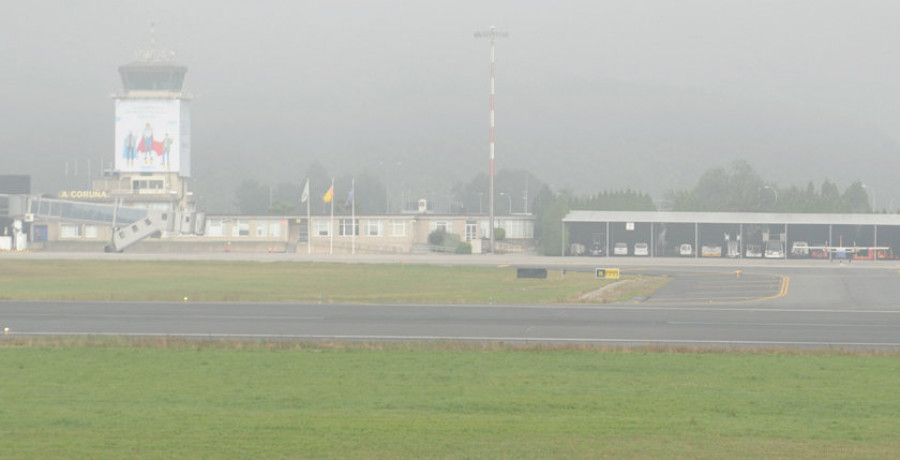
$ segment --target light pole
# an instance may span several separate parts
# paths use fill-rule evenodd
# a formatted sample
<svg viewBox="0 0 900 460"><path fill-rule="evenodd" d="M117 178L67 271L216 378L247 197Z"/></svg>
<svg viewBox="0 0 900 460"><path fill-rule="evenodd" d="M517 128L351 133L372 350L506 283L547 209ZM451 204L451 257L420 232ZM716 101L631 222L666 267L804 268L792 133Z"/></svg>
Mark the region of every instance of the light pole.
<svg viewBox="0 0 900 460"><path fill-rule="evenodd" d="M778 198L777 191L775 188L768 185L764 185L761 190L767 189L772 191L774 195L774 198L773 209L776 204L777 206L777 200Z"/></svg>
<svg viewBox="0 0 900 460"><path fill-rule="evenodd" d="M499 195L501 196L505 196L508 198L509 202L509 214L512 215L512 202L511 197L509 194L502 192L500 192Z"/></svg>
<svg viewBox="0 0 900 460"><path fill-rule="evenodd" d="M525 180L525 187L523 193L523 214L526 215L528 214L527 208L528 204L528 175L526 175Z"/></svg>
<svg viewBox="0 0 900 460"><path fill-rule="evenodd" d="M384 167L385 177L385 197L386 201L385 214L390 214L390 184L389 167L391 166L391 162L380 161L379 164ZM393 164L397 166L402 165L402 161L397 161Z"/></svg>
<svg viewBox="0 0 900 460"><path fill-rule="evenodd" d="M480 31L475 33L475 39L488 38L490 41L490 142L489 146L490 168L489 202L490 224L490 252L494 255L494 174L495 170L494 159L494 124L495 118L494 114L495 60L495 55L494 48L496 39L501 38L508 37L508 33L497 31L494 26L490 26L488 31Z"/></svg>
<svg viewBox="0 0 900 460"><path fill-rule="evenodd" d="M871 199L872 213L876 213L875 196L875 192L873 188L864 184L861 186L871 192Z"/></svg>

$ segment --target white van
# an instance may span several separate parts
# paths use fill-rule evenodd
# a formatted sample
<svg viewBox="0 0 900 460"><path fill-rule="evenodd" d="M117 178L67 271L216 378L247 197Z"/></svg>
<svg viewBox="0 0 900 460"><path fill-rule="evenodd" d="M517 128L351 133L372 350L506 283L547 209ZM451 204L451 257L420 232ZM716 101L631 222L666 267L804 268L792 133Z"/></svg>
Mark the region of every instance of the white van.
<svg viewBox="0 0 900 460"><path fill-rule="evenodd" d="M745 254L745 257L750 258L762 258L762 251L760 245L754 244L748 244Z"/></svg>
<svg viewBox="0 0 900 460"><path fill-rule="evenodd" d="M628 247L627 243L619 242L621 243L615 243L614 246L613 255L618 256L627 256L628 254Z"/></svg>
<svg viewBox="0 0 900 460"><path fill-rule="evenodd" d="M649 248L647 243L636 243L634 246L634 255L637 256L648 256L649 254Z"/></svg>
<svg viewBox="0 0 900 460"><path fill-rule="evenodd" d="M791 253L791 257L798 258L805 258L810 256L809 247L807 242L803 241L795 241L792 245Z"/></svg>
<svg viewBox="0 0 900 460"><path fill-rule="evenodd" d="M678 254L681 256L693 256L693 249L691 244L685 243L680 245Z"/></svg>
<svg viewBox="0 0 900 460"><path fill-rule="evenodd" d="M783 242L779 241L767 241L766 244L766 248L764 254L764 258L768 258L781 259L785 258Z"/></svg>

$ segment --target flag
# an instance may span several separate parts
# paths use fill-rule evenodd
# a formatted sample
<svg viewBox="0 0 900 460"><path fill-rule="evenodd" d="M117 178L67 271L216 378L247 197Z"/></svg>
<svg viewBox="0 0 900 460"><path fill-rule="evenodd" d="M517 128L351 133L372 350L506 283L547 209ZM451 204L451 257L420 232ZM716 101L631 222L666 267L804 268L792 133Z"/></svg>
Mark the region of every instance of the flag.
<svg viewBox="0 0 900 460"><path fill-rule="evenodd" d="M333 183L326 193L323 197L323 202L328 203L332 202L333 198Z"/></svg>
<svg viewBox="0 0 900 460"><path fill-rule="evenodd" d="M306 183L301 196L301 203L306 203L309 199L309 192L310 194L309 187L309 179L307 179Z"/></svg>
<svg viewBox="0 0 900 460"><path fill-rule="evenodd" d="M351 189L345 202L344 208L349 207L351 203L352 203L354 198L355 180L351 182Z"/></svg>

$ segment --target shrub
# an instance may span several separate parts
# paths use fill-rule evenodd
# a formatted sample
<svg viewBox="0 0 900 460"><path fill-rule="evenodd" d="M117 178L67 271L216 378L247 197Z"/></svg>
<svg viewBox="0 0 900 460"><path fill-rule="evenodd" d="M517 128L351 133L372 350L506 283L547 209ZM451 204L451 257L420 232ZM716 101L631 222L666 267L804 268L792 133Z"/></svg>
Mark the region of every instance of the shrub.
<svg viewBox="0 0 900 460"><path fill-rule="evenodd" d="M460 242L457 246L455 252L457 254L471 254L472 252L472 246L470 243L466 242Z"/></svg>
<svg viewBox="0 0 900 460"><path fill-rule="evenodd" d="M506 236L505 233L505 229L501 228L495 228L494 233L494 239L498 241L500 241L504 240Z"/></svg>
<svg viewBox="0 0 900 460"><path fill-rule="evenodd" d="M428 237L428 242L433 245L442 245L447 235L446 231L443 229L438 229L431 232Z"/></svg>
<svg viewBox="0 0 900 460"><path fill-rule="evenodd" d="M433 231L429 234L428 241L432 246L432 251L447 252L452 252L456 250L459 243L460 243L460 239L459 235L449 233L442 229Z"/></svg>

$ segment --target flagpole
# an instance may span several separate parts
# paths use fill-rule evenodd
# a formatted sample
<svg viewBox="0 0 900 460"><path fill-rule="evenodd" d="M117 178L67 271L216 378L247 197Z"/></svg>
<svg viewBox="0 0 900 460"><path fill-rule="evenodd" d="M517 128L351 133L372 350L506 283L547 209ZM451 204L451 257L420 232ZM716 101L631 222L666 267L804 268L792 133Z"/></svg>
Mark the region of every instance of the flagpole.
<svg viewBox="0 0 900 460"><path fill-rule="evenodd" d="M357 229L355 218L355 177L351 182L351 237L352 252L351 253L355 255L355 236Z"/></svg>
<svg viewBox="0 0 900 460"><path fill-rule="evenodd" d="M307 227L307 254L310 255L311 253L311 243L312 231L310 205L311 207L310 192L309 186L310 182L308 176L301 194L301 204L305 202L307 205L307 211L306 215L307 219L306 223Z"/></svg>
<svg viewBox="0 0 900 460"><path fill-rule="evenodd" d="M333 177L331 184L331 190L330 188L332 194L331 199L331 221L330 242L329 255L333 255L333 245L335 228L334 227L334 197L333 193L334 179Z"/></svg>
<svg viewBox="0 0 900 460"><path fill-rule="evenodd" d="M306 201L307 207L307 243L308 255L311 255L311 245L312 231L313 231L311 223L311 213L310 208L311 204L311 200L307 192L307 197ZM307 190L308 192L309 179L307 179Z"/></svg>

